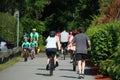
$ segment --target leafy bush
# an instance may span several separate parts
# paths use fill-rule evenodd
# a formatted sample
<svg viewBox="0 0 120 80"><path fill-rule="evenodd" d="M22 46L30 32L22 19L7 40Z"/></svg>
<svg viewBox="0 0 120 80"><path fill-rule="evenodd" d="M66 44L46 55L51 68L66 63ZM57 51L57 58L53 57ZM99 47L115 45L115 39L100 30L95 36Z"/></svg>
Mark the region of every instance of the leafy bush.
<svg viewBox="0 0 120 80"><path fill-rule="evenodd" d="M100 71L104 74L106 74L107 72L108 76L109 76L114 80L120 80L120 49L119 47L118 51L111 55L111 58L101 62L100 67Z"/></svg>
<svg viewBox="0 0 120 80"><path fill-rule="evenodd" d="M108 59L111 54L117 50L118 49L116 49L118 45L117 43L119 42L118 37L119 39L120 30L119 32L120 28L119 29L120 22L112 22L114 23L110 23L99 25L94 27L90 27L87 31L86 33L87 33L91 40L92 44L92 52L91 50L90 55L93 61L96 66L99 66L99 63L104 60Z"/></svg>
<svg viewBox="0 0 120 80"><path fill-rule="evenodd" d="M16 21L14 17L7 13L0 13L0 33L1 31L0 36L1 37L11 42L16 42L16 28L17 30L16 25Z"/></svg>
<svg viewBox="0 0 120 80"><path fill-rule="evenodd" d="M119 60L120 54L119 55L120 49L119 51L120 47L120 26L119 28L120 23L119 21L117 22L113 22L105 24L94 26L96 27L91 27L87 30L86 34L88 34L91 40L92 44L92 51L90 53L91 58L93 62L96 66L100 66L100 72L104 73L102 74L108 74L111 78L112 76L113 80L119 80L120 72L120 70L117 69L120 69L119 61L120 59Z"/></svg>

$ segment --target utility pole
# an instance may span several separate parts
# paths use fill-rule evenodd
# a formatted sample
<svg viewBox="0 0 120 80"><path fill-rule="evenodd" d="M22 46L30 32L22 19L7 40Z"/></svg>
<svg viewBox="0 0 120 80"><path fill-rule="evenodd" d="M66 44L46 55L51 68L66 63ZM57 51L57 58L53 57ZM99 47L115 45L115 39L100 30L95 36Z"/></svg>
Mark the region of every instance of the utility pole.
<svg viewBox="0 0 120 80"><path fill-rule="evenodd" d="M15 9L14 16L15 17L17 18L17 48L19 45L19 10L17 9Z"/></svg>

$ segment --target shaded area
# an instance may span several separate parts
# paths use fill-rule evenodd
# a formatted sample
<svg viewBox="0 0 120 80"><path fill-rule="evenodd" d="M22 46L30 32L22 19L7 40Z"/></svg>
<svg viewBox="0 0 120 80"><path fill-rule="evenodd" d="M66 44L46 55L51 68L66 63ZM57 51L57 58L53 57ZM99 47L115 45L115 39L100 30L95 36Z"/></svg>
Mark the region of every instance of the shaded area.
<svg viewBox="0 0 120 80"><path fill-rule="evenodd" d="M74 71L71 69L60 69L58 70L65 71Z"/></svg>
<svg viewBox="0 0 120 80"><path fill-rule="evenodd" d="M95 66L94 65L89 59L87 60L86 61L86 67L89 67L89 69L85 69L85 74L88 75L97 75L99 70L99 67Z"/></svg>
<svg viewBox="0 0 120 80"><path fill-rule="evenodd" d="M62 77L69 78L73 78L73 79L77 77L69 75L68 75L64 76L60 76Z"/></svg>
<svg viewBox="0 0 120 80"><path fill-rule="evenodd" d="M37 75L48 76L50 76L50 74L38 73L34 73Z"/></svg>

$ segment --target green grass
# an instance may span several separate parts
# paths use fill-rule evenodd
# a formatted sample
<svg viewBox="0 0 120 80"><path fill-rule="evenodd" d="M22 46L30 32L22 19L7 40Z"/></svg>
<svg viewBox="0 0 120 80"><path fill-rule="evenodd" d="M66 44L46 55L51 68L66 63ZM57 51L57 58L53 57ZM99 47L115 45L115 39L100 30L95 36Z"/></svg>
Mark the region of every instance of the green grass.
<svg viewBox="0 0 120 80"><path fill-rule="evenodd" d="M0 65L0 71L9 67L13 65L17 62L21 60L23 58L19 57L15 57L17 58L14 58L5 63L1 64Z"/></svg>

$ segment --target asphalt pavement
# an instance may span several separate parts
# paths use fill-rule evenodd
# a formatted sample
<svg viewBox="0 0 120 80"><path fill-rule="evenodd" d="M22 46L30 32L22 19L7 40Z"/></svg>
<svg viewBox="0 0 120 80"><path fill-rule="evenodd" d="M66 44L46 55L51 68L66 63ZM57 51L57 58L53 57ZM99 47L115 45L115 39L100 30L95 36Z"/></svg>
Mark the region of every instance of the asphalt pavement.
<svg viewBox="0 0 120 80"><path fill-rule="evenodd" d="M44 52L42 52L38 55L32 60L29 58L27 62L24 62L24 60L22 60L19 62L8 68L4 70L0 71L0 80L78 80L77 78L78 76L77 71L73 71L72 67L72 63L70 63L70 59L68 55L66 59L67 60L64 60L60 58L59 58L58 62L59 60L59 65L55 70L53 73L53 76L49 76L49 71L46 70L46 62L47 58ZM80 79L83 80L95 80L94 77L94 73L91 72L91 66L88 65L89 64L89 62L86 67L85 74L86 74L84 79Z"/></svg>

